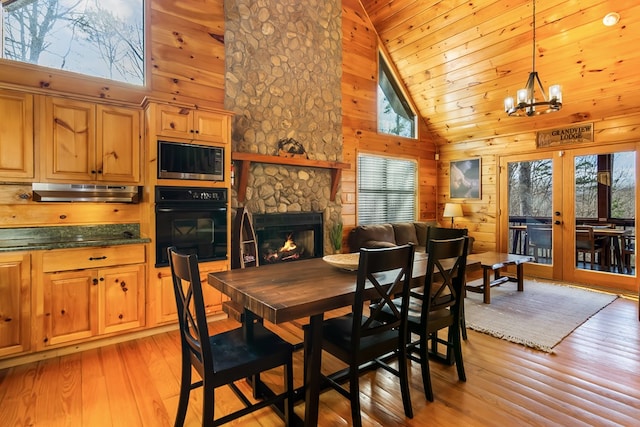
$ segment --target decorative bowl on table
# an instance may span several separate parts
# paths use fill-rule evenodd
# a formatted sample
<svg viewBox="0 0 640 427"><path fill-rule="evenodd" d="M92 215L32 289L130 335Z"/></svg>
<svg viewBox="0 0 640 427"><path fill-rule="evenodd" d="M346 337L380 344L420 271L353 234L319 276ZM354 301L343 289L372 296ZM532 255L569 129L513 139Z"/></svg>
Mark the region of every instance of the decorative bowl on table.
<svg viewBox="0 0 640 427"><path fill-rule="evenodd" d="M349 271L355 271L358 269L359 261L359 253L350 253L327 255L321 258L330 265L337 268Z"/></svg>

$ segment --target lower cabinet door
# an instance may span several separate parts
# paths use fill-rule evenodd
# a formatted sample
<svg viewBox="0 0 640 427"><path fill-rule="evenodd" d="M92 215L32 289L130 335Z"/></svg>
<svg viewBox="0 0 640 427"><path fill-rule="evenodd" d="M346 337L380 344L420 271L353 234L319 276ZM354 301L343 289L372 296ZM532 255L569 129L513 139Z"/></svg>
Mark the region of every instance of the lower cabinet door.
<svg viewBox="0 0 640 427"><path fill-rule="evenodd" d="M0 357L27 352L30 348L31 332L31 279L30 275L31 263L29 254L21 253L0 254Z"/></svg>
<svg viewBox="0 0 640 427"><path fill-rule="evenodd" d="M45 347L78 340L89 338L97 334L98 330L98 311L97 302L99 282L96 270L82 270L70 272L48 273L44 275L43 299L44 317L44 335L42 343Z"/></svg>
<svg viewBox="0 0 640 427"><path fill-rule="evenodd" d="M144 293L145 281L144 265L134 265L130 266L99 270L99 299L100 303L99 320L99 334L105 334L141 327L145 325Z"/></svg>

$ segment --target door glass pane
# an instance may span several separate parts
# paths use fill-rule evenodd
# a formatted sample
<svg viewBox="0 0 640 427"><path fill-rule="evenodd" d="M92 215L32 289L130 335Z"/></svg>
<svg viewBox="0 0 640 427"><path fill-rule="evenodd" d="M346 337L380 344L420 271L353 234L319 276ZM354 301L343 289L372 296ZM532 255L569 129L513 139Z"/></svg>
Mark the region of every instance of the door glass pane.
<svg viewBox="0 0 640 427"><path fill-rule="evenodd" d="M580 156L575 156L575 206L576 240L575 255L577 268L595 270L623 274L635 274L635 196L636 168L634 151Z"/></svg>
<svg viewBox="0 0 640 427"><path fill-rule="evenodd" d="M552 242L551 231L552 209L552 192L553 172L551 159L538 160L508 163L508 195L509 217L509 244L511 253L531 255L535 258L535 262L547 264L552 264Z"/></svg>

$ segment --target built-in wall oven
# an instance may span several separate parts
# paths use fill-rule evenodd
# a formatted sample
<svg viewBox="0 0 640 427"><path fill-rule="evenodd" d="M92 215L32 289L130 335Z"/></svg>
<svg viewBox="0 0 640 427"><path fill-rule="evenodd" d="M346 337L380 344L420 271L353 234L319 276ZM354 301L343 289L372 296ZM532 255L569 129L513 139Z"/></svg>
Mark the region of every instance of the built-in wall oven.
<svg viewBox="0 0 640 427"><path fill-rule="evenodd" d="M196 254L201 261L223 260L227 258L227 213L228 205L227 190L219 188L197 188L157 186L155 190L156 208L156 267L168 265L167 247L176 246L179 252L187 254Z"/></svg>

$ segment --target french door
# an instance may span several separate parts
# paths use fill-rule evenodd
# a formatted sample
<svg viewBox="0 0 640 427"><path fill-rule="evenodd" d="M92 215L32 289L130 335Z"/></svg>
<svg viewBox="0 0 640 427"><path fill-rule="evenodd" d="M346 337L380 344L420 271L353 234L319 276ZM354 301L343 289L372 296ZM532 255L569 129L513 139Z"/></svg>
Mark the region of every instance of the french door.
<svg viewBox="0 0 640 427"><path fill-rule="evenodd" d="M500 190L498 230L500 251L534 256L534 262L525 265L525 274L537 277L591 284L637 291L635 252L625 251L631 243L635 246L635 213L637 208L636 170L637 144L632 144L543 152L500 157L499 162L499 186Z"/></svg>

